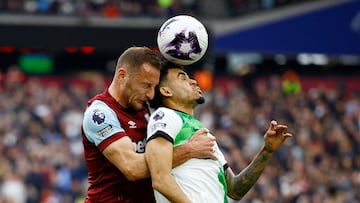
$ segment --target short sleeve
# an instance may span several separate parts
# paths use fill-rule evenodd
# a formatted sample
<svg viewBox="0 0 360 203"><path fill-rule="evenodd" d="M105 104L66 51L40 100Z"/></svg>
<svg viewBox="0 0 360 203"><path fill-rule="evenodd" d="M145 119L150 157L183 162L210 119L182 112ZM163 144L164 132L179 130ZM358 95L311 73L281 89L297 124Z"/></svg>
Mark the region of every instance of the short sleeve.
<svg viewBox="0 0 360 203"><path fill-rule="evenodd" d="M95 100L85 111L82 125L83 125L84 134L89 141L97 146L101 143L106 139L119 132L125 132L121 125L117 117L115 112L107 105L103 101Z"/></svg>
<svg viewBox="0 0 360 203"><path fill-rule="evenodd" d="M151 114L147 129L147 139L148 141L155 138L159 136L161 136L173 143L177 135L180 131L183 123L182 120L179 115L178 115L172 110L167 108L161 107Z"/></svg>

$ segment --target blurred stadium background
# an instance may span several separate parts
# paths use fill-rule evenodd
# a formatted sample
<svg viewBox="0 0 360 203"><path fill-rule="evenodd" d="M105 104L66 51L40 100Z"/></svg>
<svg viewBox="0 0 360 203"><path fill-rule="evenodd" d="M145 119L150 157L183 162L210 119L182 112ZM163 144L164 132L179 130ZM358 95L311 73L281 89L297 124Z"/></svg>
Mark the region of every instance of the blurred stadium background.
<svg viewBox="0 0 360 203"><path fill-rule="evenodd" d="M354 203L360 200L360 1L352 0L142 0L0 0L0 135L0 203L63 203L82 202L87 186L86 167L83 159L80 126L87 99L104 89L111 79L117 58L124 49L133 45L144 45L156 49L156 31L164 20L176 14L190 14L199 18L208 28L210 35L210 47L204 58L189 69L206 93L207 103L198 109L197 115L215 135L232 168L239 173L249 162L262 144L262 136L272 118L286 124L294 135L275 155L256 185L239 203Z"/></svg>

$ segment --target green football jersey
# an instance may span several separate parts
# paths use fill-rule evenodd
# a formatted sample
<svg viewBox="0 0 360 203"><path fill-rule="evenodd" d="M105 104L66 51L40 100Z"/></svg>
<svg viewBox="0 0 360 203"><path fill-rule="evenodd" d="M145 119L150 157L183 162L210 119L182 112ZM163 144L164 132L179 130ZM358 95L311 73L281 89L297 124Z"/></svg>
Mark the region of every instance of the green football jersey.
<svg viewBox="0 0 360 203"><path fill-rule="evenodd" d="M214 153L217 156L218 160L206 159L199 159L193 158L178 166L172 169L172 174L180 187L193 203L216 203L227 202L227 187L224 172L224 168L227 164L225 159L217 144L215 142ZM147 134L149 140L154 136L162 136L173 143L174 147L188 142L189 140L196 131L202 129L203 127L202 123L193 116L182 112L167 108L161 107L152 114L149 121ZM168 200L161 194L155 190L155 195L157 203L168 203L171 201ZM203 136L212 136L209 132Z"/></svg>

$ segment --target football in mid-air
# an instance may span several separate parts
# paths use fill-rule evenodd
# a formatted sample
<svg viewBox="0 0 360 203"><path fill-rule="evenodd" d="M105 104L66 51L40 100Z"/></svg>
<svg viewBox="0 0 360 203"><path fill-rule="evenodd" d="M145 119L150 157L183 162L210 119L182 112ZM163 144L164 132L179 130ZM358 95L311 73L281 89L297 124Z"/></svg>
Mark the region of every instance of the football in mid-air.
<svg viewBox="0 0 360 203"><path fill-rule="evenodd" d="M200 21L193 17L188 15L179 15L174 17L170 18L163 23L158 32L157 39L157 44L160 52L165 58L174 63L181 65L189 65L194 63L201 59L204 55L208 47L208 34L206 29L204 25Z"/></svg>

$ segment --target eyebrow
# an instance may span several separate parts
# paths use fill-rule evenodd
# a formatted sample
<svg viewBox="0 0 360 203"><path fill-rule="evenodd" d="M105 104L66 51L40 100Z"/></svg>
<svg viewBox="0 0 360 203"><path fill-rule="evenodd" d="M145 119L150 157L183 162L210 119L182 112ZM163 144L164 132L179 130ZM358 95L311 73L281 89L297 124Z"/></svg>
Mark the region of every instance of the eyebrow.
<svg viewBox="0 0 360 203"><path fill-rule="evenodd" d="M185 71L180 71L178 74L178 78L183 75L188 77L187 73L183 72Z"/></svg>

